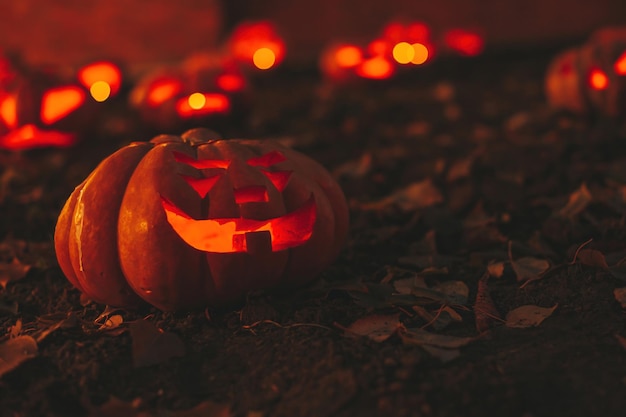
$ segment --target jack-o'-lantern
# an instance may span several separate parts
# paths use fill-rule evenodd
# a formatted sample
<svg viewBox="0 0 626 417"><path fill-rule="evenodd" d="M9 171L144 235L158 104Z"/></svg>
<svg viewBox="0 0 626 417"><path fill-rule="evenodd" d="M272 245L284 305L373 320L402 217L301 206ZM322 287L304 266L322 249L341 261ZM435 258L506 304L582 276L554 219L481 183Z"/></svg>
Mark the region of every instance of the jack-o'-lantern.
<svg viewBox="0 0 626 417"><path fill-rule="evenodd" d="M138 110L144 123L160 131L173 131L210 123L214 125L236 113L245 111L248 91L247 81L235 65L223 61L221 57L201 54L197 54L187 59L178 67L160 69L143 77L130 94L131 105Z"/></svg>
<svg viewBox="0 0 626 417"><path fill-rule="evenodd" d="M20 150L41 147L66 147L75 144L80 134L90 127L96 118L96 101L103 101L118 90L121 82L121 75L116 67L109 63L101 62L85 66L78 72L78 80L67 80L52 71L41 69L16 71L10 82L5 83L0 92L0 148L11 150ZM109 88L107 95L103 96L103 88Z"/></svg>
<svg viewBox="0 0 626 417"><path fill-rule="evenodd" d="M547 99L551 106L580 114L591 113L598 113L613 117L623 116L626 112L626 28L610 28L598 31L584 44L578 48L569 49L556 57L549 66L546 76L545 87Z"/></svg>
<svg viewBox="0 0 626 417"><path fill-rule="evenodd" d="M326 170L307 156L269 141L251 140L214 140L215 135L205 129L194 129L180 136L161 135L149 142L134 143L106 158L70 196L59 217L55 233L55 246L59 265L72 284L93 300L115 306L133 306L141 299L163 310L187 309L222 305L239 299L250 290L301 285L308 282L334 259L346 238L348 227L348 210L342 191Z"/></svg>

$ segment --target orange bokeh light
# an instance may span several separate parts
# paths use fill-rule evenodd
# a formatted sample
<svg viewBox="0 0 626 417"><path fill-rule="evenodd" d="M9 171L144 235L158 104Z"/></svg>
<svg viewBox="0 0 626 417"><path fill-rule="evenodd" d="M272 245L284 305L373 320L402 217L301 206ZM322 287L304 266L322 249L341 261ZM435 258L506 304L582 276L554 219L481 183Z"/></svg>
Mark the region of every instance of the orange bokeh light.
<svg viewBox="0 0 626 417"><path fill-rule="evenodd" d="M338 66L344 68L350 68L355 66L362 62L363 58L361 50L357 47L352 45L345 45L338 48L335 53L335 60Z"/></svg>
<svg viewBox="0 0 626 417"><path fill-rule="evenodd" d="M93 83L89 89L91 95L95 101L99 102L103 102L107 100L110 96L112 91L110 84L104 81L97 81Z"/></svg>
<svg viewBox="0 0 626 417"><path fill-rule="evenodd" d="M606 74L602 70L595 68L590 71L589 76L589 84L593 89L598 90L603 90L607 88L609 84L609 80Z"/></svg>
<svg viewBox="0 0 626 417"><path fill-rule="evenodd" d="M146 100L148 105L154 107L158 106L179 94L183 87L180 80L173 78L162 78L157 80L150 85Z"/></svg>
<svg viewBox="0 0 626 417"><path fill-rule="evenodd" d="M196 110L202 109L205 105L207 100L203 93L196 92L188 96L188 104L191 109Z"/></svg>
<svg viewBox="0 0 626 417"><path fill-rule="evenodd" d="M444 42L449 48L464 56L475 56L480 54L484 48L484 40L478 33L464 29L451 29L446 32L444 36Z"/></svg>
<svg viewBox="0 0 626 417"><path fill-rule="evenodd" d="M392 55L395 61L401 64L407 64L412 62L415 56L415 51L413 46L407 42L399 42L394 46L392 51Z"/></svg>
<svg viewBox="0 0 626 417"><path fill-rule="evenodd" d="M242 75L234 73L226 73L218 76L216 82L217 86L222 90L230 92L234 92L244 90L246 82Z"/></svg>
<svg viewBox="0 0 626 417"><path fill-rule="evenodd" d="M619 58L615 61L614 66L615 73L622 76L626 74L626 51L624 51Z"/></svg>
<svg viewBox="0 0 626 417"><path fill-rule="evenodd" d="M237 60L244 61L251 63L258 67L254 57L263 49L261 55L266 66L269 61L270 54L264 49L271 51L273 55L273 61L271 67L279 64L283 60L285 53L285 46L284 42L277 32L273 24L267 21L261 21L257 22L244 22L238 25L234 30L230 38L230 46L232 54ZM261 59L260 56L255 59Z"/></svg>
<svg viewBox="0 0 626 417"><path fill-rule="evenodd" d="M11 150L21 150L39 147L46 147L50 146L59 147L68 147L74 145L76 141L76 135L71 133L44 130L38 129L35 125L27 124L17 129L11 131L5 135L0 137L0 148Z"/></svg>
<svg viewBox="0 0 626 417"><path fill-rule="evenodd" d="M0 115L5 125L9 128L15 128L17 125L17 111L16 100L14 96L9 95L5 95L0 102Z"/></svg>
<svg viewBox="0 0 626 417"><path fill-rule="evenodd" d="M252 60L254 64L258 69L265 70L272 68L276 62L276 55L272 49L265 47L263 47L256 50L253 55Z"/></svg>
<svg viewBox="0 0 626 417"><path fill-rule="evenodd" d="M103 61L88 65L82 68L81 69L78 74L78 78L82 85L91 90L91 87L98 82L103 82L108 84L110 89L110 95L116 95L121 86L122 78L121 72L117 66L109 62Z"/></svg>
<svg viewBox="0 0 626 417"><path fill-rule="evenodd" d="M85 92L79 87L75 86L65 86L51 89L45 92L42 98L41 111L41 119L44 124L51 124L62 119L74 111L84 103L86 96Z"/></svg>
<svg viewBox="0 0 626 417"><path fill-rule="evenodd" d="M413 52L413 58L410 62L415 65L420 65L426 62L430 55L429 50L427 46L421 43L415 43L411 45Z"/></svg>
<svg viewBox="0 0 626 417"><path fill-rule="evenodd" d="M375 79L387 79L393 75L393 66L387 59L383 57L377 56L378 57L371 58L365 61L360 65L356 69L356 74L364 78Z"/></svg>
<svg viewBox="0 0 626 417"><path fill-rule="evenodd" d="M222 114L227 113L230 109L230 103L228 97L222 94L214 93L210 94L194 93L179 100L176 105L176 110L181 117L187 118L195 116L214 114Z"/></svg>

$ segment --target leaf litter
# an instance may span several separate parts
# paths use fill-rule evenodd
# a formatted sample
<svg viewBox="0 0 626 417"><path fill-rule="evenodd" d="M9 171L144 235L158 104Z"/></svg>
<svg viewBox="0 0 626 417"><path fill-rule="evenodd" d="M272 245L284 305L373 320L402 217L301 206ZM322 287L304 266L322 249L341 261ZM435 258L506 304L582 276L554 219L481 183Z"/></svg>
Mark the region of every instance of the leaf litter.
<svg viewBox="0 0 626 417"><path fill-rule="evenodd" d="M26 335L16 336L0 343L0 377L12 370L16 368L21 364L26 361L37 356L38 352L37 343L33 337Z"/></svg>
<svg viewBox="0 0 626 417"><path fill-rule="evenodd" d="M173 357L181 357L185 355L185 345L178 335L160 329L150 322L145 320L138 320L131 323L129 329L132 341L132 353L133 363L135 367L142 367L149 366L161 363Z"/></svg>
<svg viewBox="0 0 626 417"><path fill-rule="evenodd" d="M551 316L558 306L556 303L553 307L542 307L535 305L527 305L521 306L512 310L507 313L506 317L505 326L513 328L527 328L539 326L544 320Z"/></svg>

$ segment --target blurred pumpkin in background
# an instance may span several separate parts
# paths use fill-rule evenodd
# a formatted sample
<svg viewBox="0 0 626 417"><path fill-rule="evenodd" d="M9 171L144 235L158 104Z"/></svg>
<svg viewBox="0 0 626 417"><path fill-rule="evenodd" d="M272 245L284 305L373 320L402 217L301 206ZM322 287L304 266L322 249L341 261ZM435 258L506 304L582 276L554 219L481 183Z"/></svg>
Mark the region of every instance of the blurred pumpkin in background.
<svg viewBox="0 0 626 417"><path fill-rule="evenodd" d="M216 121L226 119L234 113L245 111L249 92L248 82L235 64L224 60L220 55L197 54L190 57L177 66L163 67L147 74L138 81L129 98L132 107L136 109L145 124L159 131L177 131L195 126L208 124L215 125Z"/></svg>
<svg viewBox="0 0 626 417"><path fill-rule="evenodd" d="M12 66L7 63L8 72L0 67L0 72L11 75L2 77L0 85L0 148L10 150L23 150L40 147L66 147L74 145L82 134L93 128L93 124L98 116L98 102L102 102L118 92L121 84L121 73L113 63L99 62L82 67L76 77L67 77L54 70L45 68L21 68L11 70Z"/></svg>
<svg viewBox="0 0 626 417"><path fill-rule="evenodd" d="M547 71L545 83L545 89L548 102L552 107L567 110L578 114L595 113L601 114L611 117L618 117L626 114L626 27L602 29L593 34L588 41L579 47L566 50L553 59Z"/></svg>

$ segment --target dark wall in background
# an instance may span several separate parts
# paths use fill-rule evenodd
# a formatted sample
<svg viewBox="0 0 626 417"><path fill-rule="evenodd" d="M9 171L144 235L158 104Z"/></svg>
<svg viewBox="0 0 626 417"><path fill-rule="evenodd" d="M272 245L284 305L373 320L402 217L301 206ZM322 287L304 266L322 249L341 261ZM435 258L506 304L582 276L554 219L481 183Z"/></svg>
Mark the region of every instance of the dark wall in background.
<svg viewBox="0 0 626 417"><path fill-rule="evenodd" d="M36 0L0 0L0 50L18 50L29 63L55 63L62 62L73 66L83 64L88 60L102 58L116 58L132 66L164 61L181 59L191 52L214 47L222 29L222 9L220 0L56 0L52 1Z"/></svg>
<svg viewBox="0 0 626 417"><path fill-rule="evenodd" d="M290 1L276 0L254 1L235 0L224 3L229 23L245 18L269 18L275 21L284 33L291 48L290 55L298 54L301 59L316 53L321 47L332 39L341 38L352 39L367 38L374 34L389 20L401 18L423 20L431 25L436 32L453 27L463 27L479 29L484 33L487 43L496 47L557 43L586 37L592 30L605 25L626 24L626 0L460 0L336 0Z"/></svg>
<svg viewBox="0 0 626 417"><path fill-rule="evenodd" d="M325 44L335 39L371 39L387 21L395 18L420 19L430 23L438 31L457 26L481 29L490 45L509 46L583 38L593 29L607 24L626 23L626 0L575 1L571 0L317 0L310 1L254 0L57 0L53 1L29 0L1 0L0 5L0 49L21 51L29 62L62 62L75 65L97 57L119 58L133 65L180 59L189 53L212 48L224 37L227 29L242 19L266 18L274 21L285 37L289 47L288 60L313 60ZM223 14L228 21L224 25Z"/></svg>

